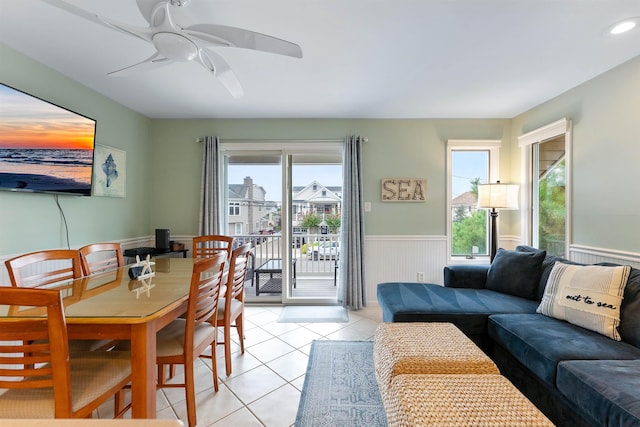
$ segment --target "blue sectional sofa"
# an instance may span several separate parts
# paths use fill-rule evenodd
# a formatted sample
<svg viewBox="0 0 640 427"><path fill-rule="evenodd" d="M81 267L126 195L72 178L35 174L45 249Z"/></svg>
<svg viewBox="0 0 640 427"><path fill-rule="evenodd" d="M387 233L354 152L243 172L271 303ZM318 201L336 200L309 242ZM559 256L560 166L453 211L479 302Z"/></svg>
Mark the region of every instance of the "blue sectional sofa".
<svg viewBox="0 0 640 427"><path fill-rule="evenodd" d="M590 329L537 312L545 293L548 281L556 284L557 270L555 264L581 265L526 246L518 246L515 251L499 250L492 266L462 265L444 267L444 286L420 283L383 283L378 285L377 294L385 322L452 322L493 358L503 374L507 377L556 424L562 426L640 426L640 270L627 267L620 291L623 298L619 308L619 327L614 328L619 335L620 341ZM562 297L591 303L584 294ZM614 264L598 264L609 267Z"/></svg>

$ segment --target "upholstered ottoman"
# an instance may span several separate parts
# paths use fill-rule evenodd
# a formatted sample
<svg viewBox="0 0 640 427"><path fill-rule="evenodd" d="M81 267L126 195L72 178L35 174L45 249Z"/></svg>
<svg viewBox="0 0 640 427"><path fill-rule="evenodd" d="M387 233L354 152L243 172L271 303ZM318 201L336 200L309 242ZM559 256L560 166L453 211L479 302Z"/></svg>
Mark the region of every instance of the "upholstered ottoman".
<svg viewBox="0 0 640 427"><path fill-rule="evenodd" d="M374 364L376 376L384 402L386 392L394 376L402 374L499 374L499 370L491 359L457 328L449 323L404 323L381 323L376 330L374 341Z"/></svg>
<svg viewBox="0 0 640 427"><path fill-rule="evenodd" d="M453 427L470 426L492 427L496 426L513 427L554 426L551 422L524 396L505 378L500 375L484 374L396 375L390 384L387 412L389 427L420 426L449 426Z"/></svg>

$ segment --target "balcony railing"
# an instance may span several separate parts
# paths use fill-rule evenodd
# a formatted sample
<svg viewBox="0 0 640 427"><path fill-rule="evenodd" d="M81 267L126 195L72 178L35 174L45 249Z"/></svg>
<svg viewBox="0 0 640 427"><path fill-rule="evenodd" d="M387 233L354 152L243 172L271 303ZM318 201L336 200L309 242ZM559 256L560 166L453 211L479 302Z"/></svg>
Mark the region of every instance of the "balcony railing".
<svg viewBox="0 0 640 427"><path fill-rule="evenodd" d="M292 239L292 259L296 259L296 275L301 276L321 276L333 278L339 257L339 234L293 234ZM256 268L270 259L282 259L284 255L283 239L281 235L240 235L234 237L236 246L250 241L252 244ZM324 248L318 249L321 245Z"/></svg>

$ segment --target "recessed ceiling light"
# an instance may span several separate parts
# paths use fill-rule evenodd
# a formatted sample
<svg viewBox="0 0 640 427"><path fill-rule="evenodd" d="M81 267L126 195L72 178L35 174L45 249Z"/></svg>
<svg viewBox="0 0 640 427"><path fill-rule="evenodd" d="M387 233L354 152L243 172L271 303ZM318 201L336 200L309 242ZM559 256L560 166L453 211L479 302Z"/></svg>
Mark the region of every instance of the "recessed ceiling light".
<svg viewBox="0 0 640 427"><path fill-rule="evenodd" d="M615 35L624 33L629 31L636 27L638 23L638 17L634 18L630 18L620 22L611 27L609 33Z"/></svg>

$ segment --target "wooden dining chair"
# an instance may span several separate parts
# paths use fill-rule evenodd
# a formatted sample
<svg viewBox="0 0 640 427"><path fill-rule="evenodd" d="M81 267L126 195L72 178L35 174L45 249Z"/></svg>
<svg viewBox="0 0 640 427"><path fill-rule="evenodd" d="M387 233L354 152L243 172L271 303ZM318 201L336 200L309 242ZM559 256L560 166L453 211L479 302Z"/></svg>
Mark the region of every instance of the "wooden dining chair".
<svg viewBox="0 0 640 427"><path fill-rule="evenodd" d="M82 271L80 255L77 250L63 249L56 249L54 250L46 250L23 254L5 261L11 284L14 287L45 288L50 287L82 277Z"/></svg>
<svg viewBox="0 0 640 427"><path fill-rule="evenodd" d="M188 426L193 427L196 423L196 410L194 376L194 362L210 347L215 361L215 350L217 339L217 327L216 323L222 277L226 258L226 252L221 252L210 257L194 262L189 295L186 316L175 320L159 331L156 336L156 345L158 372L158 388L177 387L184 387L186 395ZM174 365L184 364L184 383L178 384L165 382L165 365ZM218 380L216 364L212 363L214 389L218 392Z"/></svg>
<svg viewBox="0 0 640 427"><path fill-rule="evenodd" d="M225 251L229 260L233 246L234 237L222 235L203 235L201 236L197 236L193 238L192 255L195 258L205 258L210 257L221 251Z"/></svg>
<svg viewBox="0 0 640 427"><path fill-rule="evenodd" d="M75 353L70 357L67 339L67 331L61 296L59 290L9 287L0 287L0 305L8 305L13 317L0 318L0 366L0 418L90 418L95 409L115 395L116 404L122 401L119 396L124 386L130 382L131 376L130 354L126 352L91 352ZM116 416L121 416L123 408L116 406Z"/></svg>
<svg viewBox="0 0 640 427"><path fill-rule="evenodd" d="M86 276L112 270L125 265L122 248L120 243L94 243L83 246L79 249L83 273Z"/></svg>
<svg viewBox="0 0 640 427"><path fill-rule="evenodd" d="M247 273L251 258L251 244L247 243L232 251L226 285L226 290L224 296L220 301L220 308L217 315L217 327L224 327L224 337L225 361L226 375L229 376L232 372L231 349L231 327L235 327L238 333L241 352L244 355L244 336L243 323L244 317L244 287Z"/></svg>
<svg viewBox="0 0 640 427"><path fill-rule="evenodd" d="M82 263L79 250L57 249L55 250L45 250L24 254L5 261L6 266L12 287L29 288L50 288L55 286L57 290L64 290L72 288L74 280L83 277ZM100 350L110 348L113 343L109 340L72 340L70 343L71 351Z"/></svg>

